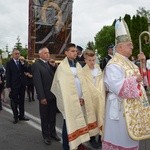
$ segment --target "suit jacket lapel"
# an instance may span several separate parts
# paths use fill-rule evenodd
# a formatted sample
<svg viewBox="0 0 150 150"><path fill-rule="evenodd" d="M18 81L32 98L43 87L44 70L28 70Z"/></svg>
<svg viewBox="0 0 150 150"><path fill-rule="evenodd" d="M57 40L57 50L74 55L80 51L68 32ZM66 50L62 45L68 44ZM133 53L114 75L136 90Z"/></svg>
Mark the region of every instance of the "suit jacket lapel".
<svg viewBox="0 0 150 150"><path fill-rule="evenodd" d="M45 67L52 76L54 75L54 73L50 66L49 66L47 62L47 64L43 62L43 61L39 59L40 64Z"/></svg>
<svg viewBox="0 0 150 150"><path fill-rule="evenodd" d="M18 71L19 69L15 61L12 59L12 63L15 67ZM20 64L19 63L19 65L20 65Z"/></svg>

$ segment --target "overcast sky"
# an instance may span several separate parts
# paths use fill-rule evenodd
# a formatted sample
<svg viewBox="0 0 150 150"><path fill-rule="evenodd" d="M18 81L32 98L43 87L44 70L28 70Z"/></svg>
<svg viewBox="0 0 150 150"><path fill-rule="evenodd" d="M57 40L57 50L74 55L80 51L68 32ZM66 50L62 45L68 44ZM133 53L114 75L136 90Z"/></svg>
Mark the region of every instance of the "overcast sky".
<svg viewBox="0 0 150 150"><path fill-rule="evenodd" d="M88 41L94 41L94 38L97 32L101 30L103 26L107 25L111 25L114 20L114 19L118 19L121 15L123 18L125 14L129 14L132 16L136 14L136 10L140 7L145 7L146 10L150 10L150 0L96 0L74 0L73 6L73 10L72 35L72 42L85 48L86 45ZM0 48L5 48L7 43L10 51L12 48L15 44L17 40L17 36L19 35L21 40L21 42L24 46L28 44L28 0L0 0L0 35Z"/></svg>

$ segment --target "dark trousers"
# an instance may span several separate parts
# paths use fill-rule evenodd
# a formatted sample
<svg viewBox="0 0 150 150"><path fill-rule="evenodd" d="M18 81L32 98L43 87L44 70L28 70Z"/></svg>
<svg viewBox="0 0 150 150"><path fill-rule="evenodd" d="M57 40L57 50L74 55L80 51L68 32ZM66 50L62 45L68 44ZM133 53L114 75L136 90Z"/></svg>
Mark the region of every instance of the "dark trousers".
<svg viewBox="0 0 150 150"><path fill-rule="evenodd" d="M0 88L0 110L2 110L2 101L1 96L4 89L4 87L3 89L1 85Z"/></svg>
<svg viewBox="0 0 150 150"><path fill-rule="evenodd" d="M21 86L21 87L17 89L18 88L12 89L11 90L11 91L9 95L11 100L11 107L13 112L14 118L14 119L23 118L24 116L24 105L25 91L25 86ZM19 114L18 111L18 106L19 108Z"/></svg>
<svg viewBox="0 0 150 150"><path fill-rule="evenodd" d="M39 107L40 113L41 123L42 135L44 139L46 138L50 138L51 136L55 136L56 134L56 128L55 130L56 122L56 99L50 99L46 101L48 102L47 105L44 105L40 103L40 100L39 103Z"/></svg>
<svg viewBox="0 0 150 150"><path fill-rule="evenodd" d="M66 122L64 118L63 127L62 133L63 145L62 143L63 147L63 150L70 150L69 145L68 136L67 131Z"/></svg>
<svg viewBox="0 0 150 150"><path fill-rule="evenodd" d="M0 98L0 110L2 110L2 102Z"/></svg>
<svg viewBox="0 0 150 150"><path fill-rule="evenodd" d="M34 100L34 85L30 84L28 85L27 86L27 92L29 99L30 102L32 97L32 100Z"/></svg>

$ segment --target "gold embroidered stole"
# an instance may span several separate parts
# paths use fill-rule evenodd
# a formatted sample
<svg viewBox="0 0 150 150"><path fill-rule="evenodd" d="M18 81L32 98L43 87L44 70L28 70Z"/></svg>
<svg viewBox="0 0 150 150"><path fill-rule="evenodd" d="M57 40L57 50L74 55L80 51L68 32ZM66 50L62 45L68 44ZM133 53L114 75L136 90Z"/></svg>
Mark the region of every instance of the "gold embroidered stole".
<svg viewBox="0 0 150 150"><path fill-rule="evenodd" d="M142 96L139 97L141 98L135 99L123 99L124 111L124 115L125 115L128 132L131 138L135 140L141 140L150 138L150 107L146 93L142 85L141 84ZM126 76L127 77L134 75L136 71L139 75L139 71L138 67L127 59L126 59L121 55L117 53L116 53L112 60L109 60L111 61L107 64L116 64L120 66L125 70Z"/></svg>
<svg viewBox="0 0 150 150"><path fill-rule="evenodd" d="M86 84L87 89L88 89L87 93L84 93L85 99L90 99L91 96L92 103L94 110L96 118L96 120L99 130L99 132L102 136L102 129L104 122L105 103L105 87L103 81L103 76L102 72L99 67L98 65L95 65L96 68L99 69L99 73L98 74L95 78L96 82L94 86L93 79L93 77L91 73L91 69L86 65L83 68L83 74ZM88 95L89 94L91 95Z"/></svg>
<svg viewBox="0 0 150 150"><path fill-rule="evenodd" d="M93 136L97 134L99 130L98 129L95 115L92 106L92 101L90 98L90 94L83 79L82 73L82 69L79 63L78 62L76 66L77 72L77 76L81 83L83 98L88 97L87 101L85 98L85 103L86 107L85 114L83 114L79 101L79 96L78 98L77 90L75 84L75 78L70 68L67 57L59 64L59 65L56 71L51 89L52 92L56 95L57 101L57 105L59 109L63 115L65 119L67 127L68 139L70 147L70 150L74 149L79 145L84 142L89 141L91 135L92 136Z"/></svg>

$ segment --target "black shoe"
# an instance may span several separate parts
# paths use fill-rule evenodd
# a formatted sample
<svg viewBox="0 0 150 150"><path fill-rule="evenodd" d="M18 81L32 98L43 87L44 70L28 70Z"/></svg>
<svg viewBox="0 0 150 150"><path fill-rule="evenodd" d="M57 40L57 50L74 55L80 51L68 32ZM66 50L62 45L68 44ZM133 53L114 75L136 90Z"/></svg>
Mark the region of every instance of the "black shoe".
<svg viewBox="0 0 150 150"><path fill-rule="evenodd" d="M102 147L101 135L99 135L98 140L99 145L100 143L100 147Z"/></svg>
<svg viewBox="0 0 150 150"><path fill-rule="evenodd" d="M29 119L24 117L23 118L19 118L20 121L29 121Z"/></svg>
<svg viewBox="0 0 150 150"><path fill-rule="evenodd" d="M18 123L18 119L14 119L13 124L17 124Z"/></svg>
<svg viewBox="0 0 150 150"><path fill-rule="evenodd" d="M97 149L99 149L101 146L101 144L99 143L94 139L90 140L89 142L92 147L92 148Z"/></svg>
<svg viewBox="0 0 150 150"><path fill-rule="evenodd" d="M51 140L46 138L45 140L44 138L44 142L46 145L50 145L51 144Z"/></svg>
<svg viewBox="0 0 150 150"><path fill-rule="evenodd" d="M81 144L79 145L77 150L91 150L91 148L84 146L86 145Z"/></svg>
<svg viewBox="0 0 150 150"><path fill-rule="evenodd" d="M56 135L51 135L51 138L55 140L56 141L61 141L61 139Z"/></svg>

